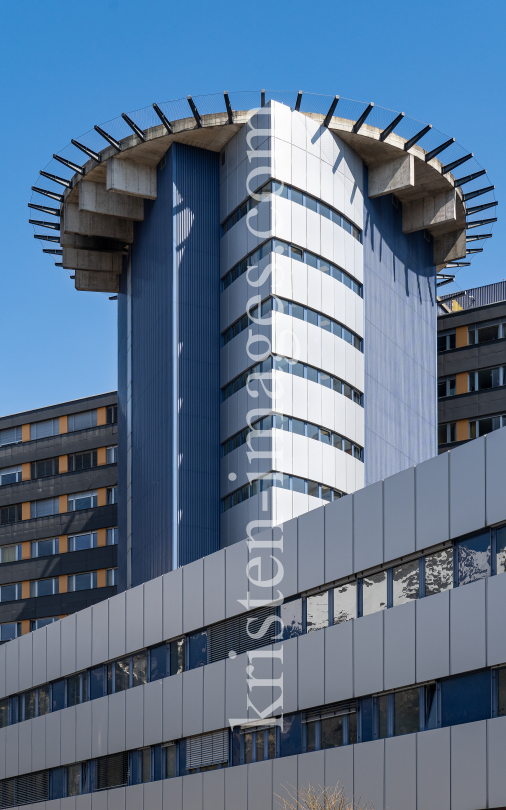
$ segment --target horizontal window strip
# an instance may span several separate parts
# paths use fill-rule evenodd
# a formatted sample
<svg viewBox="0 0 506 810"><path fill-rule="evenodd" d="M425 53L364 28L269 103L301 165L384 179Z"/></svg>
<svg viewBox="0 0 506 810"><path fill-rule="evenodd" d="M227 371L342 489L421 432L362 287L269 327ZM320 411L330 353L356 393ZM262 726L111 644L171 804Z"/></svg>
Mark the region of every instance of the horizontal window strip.
<svg viewBox="0 0 506 810"><path fill-rule="evenodd" d="M329 503L342 497L347 493L345 493L318 482L275 471L270 471L263 476L236 490L225 498L222 499L222 512L226 511L242 502L271 488L276 487L321 499Z"/></svg>
<svg viewBox="0 0 506 810"><path fill-rule="evenodd" d="M235 265L222 279L221 284L222 292L249 269L257 267L260 261L271 253L276 253L303 263L316 269L342 283L360 297L363 297L363 285L357 281L348 273L323 257L306 250L294 244L278 239L269 239Z"/></svg>
<svg viewBox="0 0 506 810"><path fill-rule="evenodd" d="M262 379L272 379L271 370L277 370L297 376L322 385L352 400L357 404L363 407L363 394L344 381L319 369L304 363L281 356L272 355L244 372L222 388L222 401L224 401L253 381L259 377L254 375L262 375Z"/></svg>
<svg viewBox="0 0 506 810"><path fill-rule="evenodd" d="M363 448L350 440L326 428L290 416L274 413L266 416L252 423L251 427L246 427L222 444L222 455L224 456L241 446L256 439L266 438L265 433L274 429L286 431L328 444L336 449L341 450L359 460L363 460ZM264 434L257 436L256 433Z"/></svg>
<svg viewBox="0 0 506 810"><path fill-rule="evenodd" d="M359 351L363 353L363 339L340 323L313 309L277 296L270 296L236 321L222 333L222 346L227 345L231 340L254 324L269 326L269 323L262 324L260 319L272 312L278 312L308 323L318 327L344 340Z"/></svg>
<svg viewBox="0 0 506 810"><path fill-rule="evenodd" d="M300 190L293 186L273 179L264 184L255 194L247 199L230 214L223 222L221 226L222 237L240 220L244 218L248 212L257 206L259 202L271 200L273 195L286 199L303 206L333 222L349 233L361 243L361 230L348 218L343 215L334 207L322 202L319 198Z"/></svg>
<svg viewBox="0 0 506 810"><path fill-rule="evenodd" d="M276 641L276 623L270 625L268 632L255 638L265 619L276 615L276 607L268 606L225 620L208 628L208 660L210 664L220 660L225 660L229 657L239 655L245 652L254 650Z"/></svg>

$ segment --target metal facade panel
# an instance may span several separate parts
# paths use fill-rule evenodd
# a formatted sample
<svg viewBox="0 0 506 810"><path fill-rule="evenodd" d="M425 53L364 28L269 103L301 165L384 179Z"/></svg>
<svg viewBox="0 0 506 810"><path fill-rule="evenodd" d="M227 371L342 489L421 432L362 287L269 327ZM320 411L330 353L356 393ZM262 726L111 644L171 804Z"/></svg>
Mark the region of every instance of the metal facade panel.
<svg viewBox="0 0 506 810"><path fill-rule="evenodd" d="M478 722L459 725L451 727L451 810L470 810L487 806L487 721L483 720Z"/></svg>
<svg viewBox="0 0 506 810"><path fill-rule="evenodd" d="M433 810L434 806L441 810L449 810L451 797L450 777L451 773L450 764L451 745L450 740L450 727L441 729L430 730L417 735L417 801L418 810Z"/></svg>
<svg viewBox="0 0 506 810"><path fill-rule="evenodd" d="M219 549L219 214L218 153L173 143L157 170L158 199L145 202L145 220L137 225L132 251L131 292L132 344L132 439L131 470L132 586L141 583ZM127 347L128 300L119 306L119 444L126 449ZM126 587L126 563L120 561L120 588ZM127 471L120 463L119 478L125 484ZM173 539L176 525L178 534L177 562ZM128 299L123 281L119 298ZM125 532L127 515L119 519Z"/></svg>
<svg viewBox="0 0 506 810"><path fill-rule="evenodd" d="M437 299L431 242L426 241L423 231L405 235L402 231L402 210L393 206L391 195L370 200L364 191L364 303L365 325L364 347L365 375L365 484L377 481L436 455L437 402L436 335Z"/></svg>
<svg viewBox="0 0 506 810"><path fill-rule="evenodd" d="M482 528L485 524L485 436L454 448L450 454L450 537L454 538Z"/></svg>
<svg viewBox="0 0 506 810"><path fill-rule="evenodd" d="M390 810L416 810L417 806L416 786L417 766L417 734L411 734L385 739L385 799L384 806Z"/></svg>

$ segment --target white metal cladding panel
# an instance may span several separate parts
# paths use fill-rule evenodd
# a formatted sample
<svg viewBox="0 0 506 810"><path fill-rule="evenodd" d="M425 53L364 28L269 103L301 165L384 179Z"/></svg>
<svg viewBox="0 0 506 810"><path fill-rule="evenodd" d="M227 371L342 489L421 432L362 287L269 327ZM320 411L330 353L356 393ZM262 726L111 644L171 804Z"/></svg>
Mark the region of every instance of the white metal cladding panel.
<svg viewBox="0 0 506 810"><path fill-rule="evenodd" d="M226 726L227 722L225 714L225 660L203 667L203 731L209 731Z"/></svg>
<svg viewBox="0 0 506 810"><path fill-rule="evenodd" d="M494 432L486 437L486 516L487 526L506 519L506 505L503 467L504 469L504 460L506 453L506 427Z"/></svg>
<svg viewBox="0 0 506 810"><path fill-rule="evenodd" d="M144 692L143 710L144 732L144 745L152 745L162 742L162 697L163 683L161 679L151 683L145 684L142 688Z"/></svg>
<svg viewBox="0 0 506 810"><path fill-rule="evenodd" d="M203 685L204 667L199 667L195 669L185 673L183 679L183 736L187 736L201 733L203 730L203 710L204 690Z"/></svg>
<svg viewBox="0 0 506 810"><path fill-rule="evenodd" d="M417 734L417 810L432 810L435 806L442 810L450 810L451 793L450 778L451 773L450 758L451 751L450 728L444 728Z"/></svg>
<svg viewBox="0 0 506 810"><path fill-rule="evenodd" d="M244 611L244 606L240 604L239 600L246 600L248 587L246 576L246 567L248 560L248 552L246 542L228 547L226 554L226 613L227 617L233 616Z"/></svg>
<svg viewBox="0 0 506 810"><path fill-rule="evenodd" d="M304 590L320 585L324 580L324 506L298 517L298 550L299 590Z"/></svg>
<svg viewBox="0 0 506 810"><path fill-rule="evenodd" d="M353 499L354 507L354 564L356 572L384 562L383 561L383 482L378 482L356 492Z"/></svg>
<svg viewBox="0 0 506 810"><path fill-rule="evenodd" d="M209 624L221 620L225 615L225 551L221 550L204 558L204 624Z"/></svg>
<svg viewBox="0 0 506 810"><path fill-rule="evenodd" d="M292 756L290 757L279 758L273 760L272 783L272 787L273 795L279 796L281 800L289 797L289 793L292 792L290 786L298 786L298 756ZM273 799L273 806L276 807L276 800Z"/></svg>
<svg viewBox="0 0 506 810"><path fill-rule="evenodd" d="M324 630L325 638L325 703L349 699L354 694L353 673L353 621L348 621L343 623L329 627Z"/></svg>
<svg viewBox="0 0 506 810"><path fill-rule="evenodd" d="M504 623L503 618L506 614L506 576L500 575L489 578L486 584L487 597L486 616L487 627L486 631L487 649L487 665L490 666L496 664L506 662L506 634L504 631Z"/></svg>
<svg viewBox="0 0 506 810"><path fill-rule="evenodd" d="M322 750L317 752L307 753L298 757L298 783L306 788L311 784L318 793L319 787L325 785L325 751Z"/></svg>
<svg viewBox="0 0 506 810"><path fill-rule="evenodd" d="M183 778L164 780L163 787L163 808L169 810L181 810L182 804Z"/></svg>
<svg viewBox="0 0 506 810"><path fill-rule="evenodd" d="M299 637L298 642L298 709L304 709L316 705L323 704L325 699L325 670L324 666L325 656L325 634L317 631Z"/></svg>
<svg viewBox="0 0 506 810"><path fill-rule="evenodd" d="M225 806L226 810L247 810L247 797L248 771L247 767L237 767L225 770Z"/></svg>
<svg viewBox="0 0 506 810"><path fill-rule="evenodd" d="M46 757L46 768L58 767L61 763L61 751L60 747L61 741L61 712L50 713L46 717L46 737L45 741Z"/></svg>
<svg viewBox="0 0 506 810"><path fill-rule="evenodd" d="M30 773L34 770L32 767L32 727L30 723L25 722L19 724L19 734L18 738L19 744L19 755L18 772L22 774L25 773Z"/></svg>
<svg viewBox="0 0 506 810"><path fill-rule="evenodd" d="M268 760L248 765L248 810L265 810L265 808L270 806L273 800L272 793L272 760Z"/></svg>
<svg viewBox="0 0 506 810"><path fill-rule="evenodd" d="M242 719L247 718L247 690L246 667L248 664L246 653L234 659L228 659L226 662L226 671L225 712L226 716L229 720L232 718Z"/></svg>
<svg viewBox="0 0 506 810"><path fill-rule="evenodd" d="M126 650L126 620L125 593L120 593L109 600L109 657L114 658L125 654Z"/></svg>
<svg viewBox="0 0 506 810"><path fill-rule="evenodd" d="M163 639L163 631L162 627L163 615L162 601L163 581L162 576L145 583L144 588L144 642L146 646L158 643Z"/></svg>
<svg viewBox="0 0 506 810"><path fill-rule="evenodd" d="M355 796L363 801L365 797L377 809L384 807L384 740L376 740L355 746L354 757L354 784Z"/></svg>
<svg viewBox="0 0 506 810"><path fill-rule="evenodd" d="M96 664L104 661L108 659L109 646L108 631L108 600L97 603L92 608L92 664Z"/></svg>
<svg viewBox="0 0 506 810"><path fill-rule="evenodd" d="M46 626L47 650L47 677L49 681L60 677L61 670L60 665L61 644L60 635L60 623L59 621Z"/></svg>
<svg viewBox="0 0 506 810"><path fill-rule="evenodd" d="M182 804L183 810L202 810L203 792L203 774L192 774L183 780L183 800Z"/></svg>
<svg viewBox="0 0 506 810"><path fill-rule="evenodd" d="M421 549L445 541L449 539L449 457L452 453L444 453L417 465L415 477L416 497L416 548Z"/></svg>
<svg viewBox="0 0 506 810"><path fill-rule="evenodd" d="M390 689L416 682L415 665L416 658L415 641L415 611L416 605L414 601L384 612L384 689Z"/></svg>
<svg viewBox="0 0 506 810"><path fill-rule="evenodd" d="M144 601L143 594L144 585L141 585L130 589L126 593L126 639L127 651L134 650L142 648L144 643L143 636L143 627L144 623L143 616Z"/></svg>
<svg viewBox="0 0 506 810"><path fill-rule="evenodd" d="M410 468L388 478L384 482L384 555L387 560L406 555L415 551L415 467Z"/></svg>
<svg viewBox="0 0 506 810"><path fill-rule="evenodd" d="M360 696L383 691L383 656L384 652L383 629L383 611L362 618L355 622L354 631L354 677L355 687L354 696Z"/></svg>
<svg viewBox="0 0 506 810"><path fill-rule="evenodd" d="M76 707L69 707L61 711L60 725L61 733L61 763L66 764L76 762ZM20 729L27 723L20 723ZM20 750L21 748L21 739L20 741Z"/></svg>
<svg viewBox="0 0 506 810"><path fill-rule="evenodd" d="M182 633L182 592L183 572L181 568L163 575L163 639L169 639L177 636Z"/></svg>
<svg viewBox="0 0 506 810"><path fill-rule="evenodd" d="M451 591L450 596L450 670L452 674L486 666L486 625L485 621L486 603L485 594L486 580L480 580Z"/></svg>
<svg viewBox="0 0 506 810"><path fill-rule="evenodd" d="M486 720L478 722L459 725L451 727L451 804L452 810L473 810L487 805L487 767Z"/></svg>
<svg viewBox="0 0 506 810"><path fill-rule="evenodd" d="M60 621L61 633L61 675L67 675L76 671L76 614L66 617Z"/></svg>
<svg viewBox="0 0 506 810"><path fill-rule="evenodd" d="M448 676L450 672L450 593L449 591L416 601L416 681L421 682L426 680Z"/></svg>
<svg viewBox="0 0 506 810"><path fill-rule="evenodd" d="M91 702L92 708L92 757L104 756L107 755L108 737L108 723L109 725L108 710L109 706L108 695ZM132 692L139 691L143 691L142 686L140 690L131 690ZM52 716L51 713L48 718Z"/></svg>
<svg viewBox="0 0 506 810"><path fill-rule="evenodd" d="M182 714L183 674L179 674L163 680L162 730L164 740L174 740L182 737Z"/></svg>
<svg viewBox="0 0 506 810"><path fill-rule="evenodd" d="M492 719L487 721L487 748L488 790L488 807L500 807L504 806L506 791L504 768L504 752L506 749L506 717Z"/></svg>
<svg viewBox="0 0 506 810"><path fill-rule="evenodd" d="M452 450L450 456L450 537L454 538L485 526L485 438L482 437Z"/></svg>
<svg viewBox="0 0 506 810"><path fill-rule="evenodd" d="M119 752L125 750L126 746L125 715L126 697L125 699L126 692L124 691L119 693L109 696L108 711L109 720L108 735L108 754ZM157 708L160 715L160 704Z"/></svg>
<svg viewBox="0 0 506 810"><path fill-rule="evenodd" d="M76 668L79 670L91 666L91 631L92 609L90 607L76 613ZM35 651L35 643L34 645L34 653ZM38 630L37 633L42 632Z"/></svg>
<svg viewBox="0 0 506 810"><path fill-rule="evenodd" d="M331 787L338 785L338 789L343 789L345 794L348 799L352 798L354 794L354 746L340 747L342 748L329 749L325 751L325 784Z"/></svg>
<svg viewBox="0 0 506 810"><path fill-rule="evenodd" d="M211 771L203 773L203 810L224 810L225 804L225 769Z"/></svg>
<svg viewBox="0 0 506 810"><path fill-rule="evenodd" d="M8 695L17 692L19 687L19 644L12 643L6 644L6 691Z"/></svg>
<svg viewBox="0 0 506 810"><path fill-rule="evenodd" d="M80 730L76 737L76 757L77 761L91 759L92 718L92 701L76 706L76 728ZM37 722L38 718L32 722Z"/></svg>
<svg viewBox="0 0 506 810"><path fill-rule="evenodd" d="M6 694L6 650L9 645L2 645L0 648L0 698L3 698ZM45 642L44 644L44 657L45 655ZM44 671L45 669L45 657L44 659Z"/></svg>
<svg viewBox="0 0 506 810"><path fill-rule="evenodd" d="M126 745L127 749L131 749L143 746L143 700L144 692L142 688L136 688L126 691Z"/></svg>
<svg viewBox="0 0 506 810"><path fill-rule="evenodd" d="M204 569L203 560L201 559L184 566L183 567L183 632L187 632L203 626L204 621L203 618L203 603Z"/></svg>
<svg viewBox="0 0 506 810"><path fill-rule="evenodd" d="M385 740L385 792L384 807L393 810L416 810L417 806L416 786L417 782L417 734L410 734L399 737L394 737Z"/></svg>

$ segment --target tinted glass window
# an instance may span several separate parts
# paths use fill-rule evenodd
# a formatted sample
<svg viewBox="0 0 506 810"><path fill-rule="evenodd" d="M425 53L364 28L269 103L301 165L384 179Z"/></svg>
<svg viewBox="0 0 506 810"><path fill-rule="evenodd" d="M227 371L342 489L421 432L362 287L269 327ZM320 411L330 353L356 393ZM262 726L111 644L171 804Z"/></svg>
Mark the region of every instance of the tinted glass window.
<svg viewBox="0 0 506 810"><path fill-rule="evenodd" d="M52 683L51 710L56 711L60 710L64 708L65 688L65 680L63 679Z"/></svg>
<svg viewBox="0 0 506 810"><path fill-rule="evenodd" d="M322 593L307 597L306 603L307 613L307 632L320 629L326 627L328 624L328 592L326 591Z"/></svg>
<svg viewBox="0 0 506 810"><path fill-rule="evenodd" d="M447 548L435 554L429 555L425 558L425 592L427 596L441 592L453 587L453 548Z"/></svg>
<svg viewBox="0 0 506 810"><path fill-rule="evenodd" d="M105 686L104 667L100 666L90 670L90 701L105 695Z"/></svg>
<svg viewBox="0 0 506 810"><path fill-rule="evenodd" d="M189 637L189 670L207 664L207 631L202 631L202 632L194 634Z"/></svg>
<svg viewBox="0 0 506 810"><path fill-rule="evenodd" d="M55 768L50 771L50 799L59 799L65 797L66 788L65 767L61 767L59 768Z"/></svg>
<svg viewBox="0 0 506 810"><path fill-rule="evenodd" d="M321 749L324 749L336 747L343 745L343 716L338 716L336 717L328 718L321 720Z"/></svg>
<svg viewBox="0 0 506 810"><path fill-rule="evenodd" d="M393 605L396 606L419 597L419 562L416 560L393 568Z"/></svg>
<svg viewBox="0 0 506 810"><path fill-rule="evenodd" d="M502 527L496 530L496 551L497 555L496 559L497 573L502 573L506 572L506 527Z"/></svg>
<svg viewBox="0 0 506 810"><path fill-rule="evenodd" d="M170 643L170 676L185 671L185 639L181 639Z"/></svg>
<svg viewBox="0 0 506 810"><path fill-rule="evenodd" d="M166 677L167 672L166 671L167 646L165 643L150 649L150 681L152 681Z"/></svg>
<svg viewBox="0 0 506 810"><path fill-rule="evenodd" d="M364 616L387 608L387 574L385 570L376 574L362 578L362 612Z"/></svg>
<svg viewBox="0 0 506 810"><path fill-rule="evenodd" d="M419 730L420 722L419 693L419 688L394 693L394 735L402 735L416 732Z"/></svg>
<svg viewBox="0 0 506 810"><path fill-rule="evenodd" d="M283 640L295 637L302 633L302 599L296 599L289 602L282 604L280 608L280 613L283 624L282 626Z"/></svg>
<svg viewBox="0 0 506 810"><path fill-rule="evenodd" d="M361 709L361 719L362 743L373 739L373 698L365 698L360 701Z"/></svg>
<svg viewBox="0 0 506 810"><path fill-rule="evenodd" d="M280 736L280 757L296 755L301 753L302 735L302 729L301 714L295 715L285 715L283 718L283 724Z"/></svg>
<svg viewBox="0 0 506 810"><path fill-rule="evenodd" d="M498 711L497 710L498 716L502 716L506 715L506 668L502 668L497 671L497 681L498 693L497 697Z"/></svg>
<svg viewBox="0 0 506 810"><path fill-rule="evenodd" d="M479 579L490 576L490 532L487 531L466 540L460 541L458 545L458 577L459 585L467 584Z"/></svg>
<svg viewBox="0 0 506 810"><path fill-rule="evenodd" d="M491 714L491 671L473 673L449 679L443 680L441 684L441 710L442 714L441 721L442 726L446 726L472 722L489 718Z"/></svg>
<svg viewBox="0 0 506 810"><path fill-rule="evenodd" d="M334 589L334 624L338 624L351 619L356 618L356 582L352 581Z"/></svg>

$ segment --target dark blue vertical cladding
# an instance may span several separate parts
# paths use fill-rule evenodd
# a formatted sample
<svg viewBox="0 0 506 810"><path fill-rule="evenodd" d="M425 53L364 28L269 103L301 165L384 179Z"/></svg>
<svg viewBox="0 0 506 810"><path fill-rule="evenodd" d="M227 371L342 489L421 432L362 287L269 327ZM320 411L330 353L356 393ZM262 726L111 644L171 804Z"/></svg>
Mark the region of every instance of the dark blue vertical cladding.
<svg viewBox="0 0 506 810"><path fill-rule="evenodd" d="M220 391L219 376L220 331L219 326L219 169L217 153L176 144L174 185L178 195L176 203L176 240L178 256L179 320L178 328L180 348L179 373L179 455L181 459L179 473L179 564L183 565L219 549L219 461L220 457L219 426Z"/></svg>
<svg viewBox="0 0 506 810"><path fill-rule="evenodd" d="M119 450L118 457L118 491L121 495L118 505L118 532L119 536L118 555L118 590L125 590L127 581L126 556L127 521L126 503L127 481L127 455L126 451L127 423L126 405L127 400L127 275L124 271L120 278L120 294L118 298L118 446Z"/></svg>
<svg viewBox="0 0 506 810"><path fill-rule="evenodd" d="M132 587L171 570L173 566L174 521L178 522L178 564L182 565L217 550L219 546L219 208L218 154L178 144L173 144L166 155L165 165L157 169L157 199L152 202L145 201L144 221L136 225L131 264L132 378L131 534L131 581ZM120 442L126 453L126 428L121 431ZM119 556L127 556L124 543ZM126 311L120 309L121 319L126 320ZM120 572L120 587L126 583Z"/></svg>
<svg viewBox="0 0 506 810"><path fill-rule="evenodd" d="M365 484L371 484L437 454L437 389L436 354L437 304L432 240L428 242L423 232L402 234L402 203L395 207L391 195L374 199L367 197L367 170L365 168L364 218L365 402Z"/></svg>

